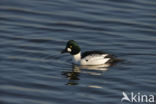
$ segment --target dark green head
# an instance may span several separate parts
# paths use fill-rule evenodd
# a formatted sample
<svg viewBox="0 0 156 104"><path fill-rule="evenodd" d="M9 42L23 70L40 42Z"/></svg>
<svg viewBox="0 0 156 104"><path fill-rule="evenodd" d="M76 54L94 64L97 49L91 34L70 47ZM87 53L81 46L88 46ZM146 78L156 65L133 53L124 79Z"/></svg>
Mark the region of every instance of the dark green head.
<svg viewBox="0 0 156 104"><path fill-rule="evenodd" d="M79 53L81 49L80 48L77 43L73 40L69 40L67 43L66 48L64 50L63 49L61 53L70 53L71 55L75 55Z"/></svg>

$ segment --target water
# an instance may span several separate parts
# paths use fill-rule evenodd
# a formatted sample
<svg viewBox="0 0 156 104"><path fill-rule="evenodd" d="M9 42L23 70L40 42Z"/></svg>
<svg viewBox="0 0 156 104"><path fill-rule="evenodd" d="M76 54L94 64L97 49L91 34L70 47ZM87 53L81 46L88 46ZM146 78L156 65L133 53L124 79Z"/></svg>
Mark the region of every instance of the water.
<svg viewBox="0 0 156 104"><path fill-rule="evenodd" d="M120 104L123 90L127 93L134 92L140 92L144 94L151 94L156 95L156 47L156 0L76 0L1 0L0 3L0 100L1 104ZM97 69L92 67L90 68L74 66L71 62L71 57L67 54L61 55L60 52L65 46L67 41L72 39L77 40L83 51L90 50L98 50L105 51L125 60L125 61L108 68Z"/></svg>

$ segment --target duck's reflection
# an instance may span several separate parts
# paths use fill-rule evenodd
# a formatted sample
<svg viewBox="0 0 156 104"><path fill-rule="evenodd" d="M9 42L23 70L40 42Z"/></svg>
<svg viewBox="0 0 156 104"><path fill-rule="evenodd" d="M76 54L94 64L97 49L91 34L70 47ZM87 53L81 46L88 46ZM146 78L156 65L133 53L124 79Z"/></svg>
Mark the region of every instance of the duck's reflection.
<svg viewBox="0 0 156 104"><path fill-rule="evenodd" d="M63 71L62 74L63 75L68 79L68 81L66 85L77 85L79 83L80 77L80 73L86 73L92 75L101 75L103 71L105 71L109 69L107 68L111 65L105 65L91 66L80 66L74 65L73 64L72 69L71 71ZM95 71L90 71L93 70Z"/></svg>
<svg viewBox="0 0 156 104"><path fill-rule="evenodd" d="M83 69L94 70L100 70L105 71L109 69L107 68L111 65L107 64L102 64L102 65L88 66L75 66L74 64L74 67L79 67L79 69Z"/></svg>
<svg viewBox="0 0 156 104"><path fill-rule="evenodd" d="M79 76L80 72L74 69L71 70L73 71L66 71L62 72L62 76L63 74L68 80L68 81L66 85L77 85L78 84Z"/></svg>

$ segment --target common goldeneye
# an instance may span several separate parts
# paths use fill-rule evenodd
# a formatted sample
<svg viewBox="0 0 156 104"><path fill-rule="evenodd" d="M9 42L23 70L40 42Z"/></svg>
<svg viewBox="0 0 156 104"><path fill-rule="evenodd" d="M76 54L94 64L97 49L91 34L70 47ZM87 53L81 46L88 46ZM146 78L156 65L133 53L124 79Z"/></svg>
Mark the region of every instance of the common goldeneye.
<svg viewBox="0 0 156 104"><path fill-rule="evenodd" d="M63 49L61 53L69 53L73 56L73 60L72 60L74 64L81 65L96 65L109 64L109 65L117 61L119 59L117 59L112 55L99 51L87 51L81 54L81 50L79 46L76 41L72 40L69 40L67 43L66 48L64 50Z"/></svg>

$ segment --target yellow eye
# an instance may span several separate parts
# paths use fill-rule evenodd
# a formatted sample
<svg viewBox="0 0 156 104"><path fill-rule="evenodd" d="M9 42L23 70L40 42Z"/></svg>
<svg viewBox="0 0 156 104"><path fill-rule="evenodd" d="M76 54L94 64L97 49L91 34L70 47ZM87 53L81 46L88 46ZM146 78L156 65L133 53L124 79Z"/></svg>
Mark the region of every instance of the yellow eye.
<svg viewBox="0 0 156 104"><path fill-rule="evenodd" d="M72 46L71 44L69 48L72 48Z"/></svg>

